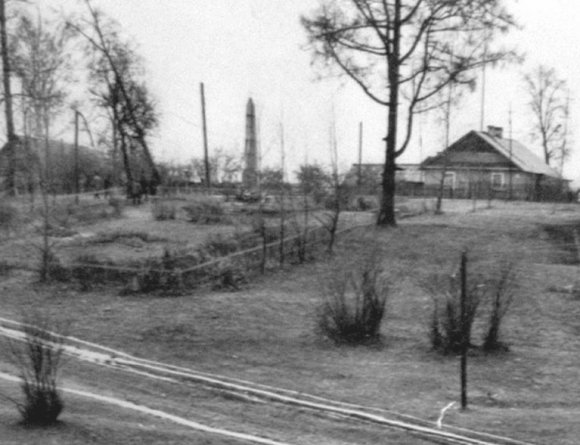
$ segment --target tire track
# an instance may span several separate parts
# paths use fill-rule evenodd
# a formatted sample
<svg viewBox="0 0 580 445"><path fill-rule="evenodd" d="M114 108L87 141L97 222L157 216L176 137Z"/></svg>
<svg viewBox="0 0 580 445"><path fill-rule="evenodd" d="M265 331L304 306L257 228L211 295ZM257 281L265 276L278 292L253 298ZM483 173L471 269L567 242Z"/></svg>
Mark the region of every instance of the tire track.
<svg viewBox="0 0 580 445"><path fill-rule="evenodd" d="M162 411L117 398L97 394L90 392L64 387L59 387L60 391L122 408L128 409L159 418L190 428L194 430L235 439L246 442L263 445L290 445L290 444L253 435L212 427L178 416ZM10 374L0 372L0 379L16 383L20 383L21 379Z"/></svg>
<svg viewBox="0 0 580 445"><path fill-rule="evenodd" d="M212 374L135 357L121 351L72 337L51 333L64 342L62 346L66 354L83 361L136 374L149 378L173 382L177 384L192 383L218 389L244 398L261 400L272 403L277 403L315 411L322 414L340 416L359 421L368 422L389 428L402 430L445 443L463 445L532 445L532 444L504 437L462 429L455 429L455 433L451 428L439 429L430 426L424 421L407 416L405 421L387 417L386 413L400 418L405 416L383 410L339 402L299 392L282 389ZM0 317L0 335L22 341L24 340L24 334L21 330L24 324Z"/></svg>

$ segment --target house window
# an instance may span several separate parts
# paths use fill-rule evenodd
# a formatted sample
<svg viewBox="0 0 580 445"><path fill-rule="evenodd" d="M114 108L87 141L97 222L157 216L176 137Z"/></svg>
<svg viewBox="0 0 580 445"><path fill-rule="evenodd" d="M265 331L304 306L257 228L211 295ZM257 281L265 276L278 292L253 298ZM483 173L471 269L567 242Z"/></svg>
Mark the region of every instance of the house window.
<svg viewBox="0 0 580 445"><path fill-rule="evenodd" d="M455 190L455 186L456 176L455 172L445 172L444 177L444 186Z"/></svg>
<svg viewBox="0 0 580 445"><path fill-rule="evenodd" d="M505 184L504 178L504 174L502 173L492 173L491 175L491 179L492 187L495 188L503 188Z"/></svg>

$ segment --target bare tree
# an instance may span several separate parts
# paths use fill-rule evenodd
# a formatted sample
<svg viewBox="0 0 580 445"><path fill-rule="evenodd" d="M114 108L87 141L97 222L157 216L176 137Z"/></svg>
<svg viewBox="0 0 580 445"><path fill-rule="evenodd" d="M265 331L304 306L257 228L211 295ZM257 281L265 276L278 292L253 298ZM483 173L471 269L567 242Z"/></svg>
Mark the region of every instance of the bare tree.
<svg viewBox="0 0 580 445"><path fill-rule="evenodd" d="M558 161L562 164L569 155L569 149L567 138L567 122L569 114L569 93L566 81L559 78L555 70L544 65L539 65L531 73L524 75L525 86L530 100L529 105L534 117L533 135L541 141L545 162L549 164L554 161Z"/></svg>
<svg viewBox="0 0 580 445"><path fill-rule="evenodd" d="M3 85L6 125L8 143L7 148L7 162L6 187L9 194L15 193L15 177L14 158L18 142L18 138L15 132L14 125L13 105L10 79L11 71L11 67L7 34L7 20L5 4L6 0L0 0L0 48L3 68Z"/></svg>
<svg viewBox="0 0 580 445"><path fill-rule="evenodd" d="M330 153L331 167L330 174L327 175L330 192L327 202L328 211L322 214L318 219L319 221L327 231L329 235L329 240L327 246L327 254L333 254L337 231L341 212L343 209L343 205L347 198L345 191L345 187L343 179L339 171L338 146L336 135L336 124L333 117L330 132Z"/></svg>
<svg viewBox="0 0 580 445"><path fill-rule="evenodd" d="M32 125L25 124L34 138L32 142L39 156L42 141L44 141L43 183L48 189L53 188L49 148L51 120L63 106L67 94L66 87L71 78L71 71L70 44L72 35L63 25L47 21L38 13L37 18L33 19L28 15L24 14L19 17L11 52L13 70L21 82L23 96L22 100L24 116L32 118Z"/></svg>
<svg viewBox="0 0 580 445"><path fill-rule="evenodd" d="M139 58L128 42L122 40L113 22L105 19L102 13L94 8L89 0L84 0L90 15L90 19L78 22L69 20L68 25L86 39L95 56L92 67L93 79L100 79L104 89L97 94L101 99L103 106L108 107L115 131L119 138L129 193L134 193L133 187L137 180L145 179L156 187L160 182L160 175L151 155L147 141L147 137L158 121L155 104L146 85L140 78L143 68Z"/></svg>
<svg viewBox="0 0 580 445"><path fill-rule="evenodd" d="M451 120L452 112L452 105L455 105L459 99L459 94L454 98L454 86L451 82L447 87L447 97L445 102L441 108L442 114L442 118L445 128L445 134L444 151L449 147L450 139ZM444 156L444 165L441 174L438 192L436 201L435 214L442 214L442 203L445 187L445 179L448 167L448 156Z"/></svg>
<svg viewBox="0 0 580 445"><path fill-rule="evenodd" d="M213 150L213 155L208 160L211 183L230 183L236 181L236 177L242 170L242 165L241 158L219 147ZM196 173L197 177L201 179L205 178L205 173L206 169L205 160L201 158L194 158L191 162L192 169Z"/></svg>
<svg viewBox="0 0 580 445"><path fill-rule="evenodd" d="M387 135L385 139L385 162L383 170L381 203L377 224L382 225L396 225L394 206L396 159L405 151L411 139L414 114L438 105L441 91L450 83L472 85L475 81L474 67L500 60L506 55L505 51L486 51L485 47L499 31L507 31L513 24L512 17L505 11L501 0L321 0L320 8L311 17L302 17L315 57L328 66L337 67L360 87L369 98L387 109ZM398 129L404 125L405 133L402 142L398 142ZM407 107L402 113L399 108L404 103Z"/></svg>

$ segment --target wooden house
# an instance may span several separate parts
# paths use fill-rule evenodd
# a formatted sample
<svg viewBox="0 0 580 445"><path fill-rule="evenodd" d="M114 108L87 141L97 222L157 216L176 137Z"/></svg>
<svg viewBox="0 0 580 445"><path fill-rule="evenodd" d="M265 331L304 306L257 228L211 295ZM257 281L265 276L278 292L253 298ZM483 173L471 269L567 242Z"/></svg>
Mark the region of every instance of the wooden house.
<svg viewBox="0 0 580 445"><path fill-rule="evenodd" d="M421 165L426 190L440 187L442 178L446 195L459 198L507 198L533 200L558 199L566 193L568 182L562 178L560 174L518 141L504 137L502 128L490 126L486 131L471 131L452 144L447 149L425 160Z"/></svg>

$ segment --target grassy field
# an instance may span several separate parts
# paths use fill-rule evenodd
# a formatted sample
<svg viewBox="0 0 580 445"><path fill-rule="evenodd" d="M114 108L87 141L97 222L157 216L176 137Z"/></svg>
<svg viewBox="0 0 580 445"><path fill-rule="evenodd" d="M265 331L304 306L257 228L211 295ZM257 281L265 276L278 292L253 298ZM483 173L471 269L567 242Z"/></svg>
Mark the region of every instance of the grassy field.
<svg viewBox="0 0 580 445"><path fill-rule="evenodd" d="M362 347L337 346L316 333L316 315L321 300L318 264L309 264L266 275L238 292L199 292L181 297L121 296L110 290L81 293L63 286L35 286L29 273L15 271L3 278L0 300L3 315L18 318L25 308L37 307L54 318L71 321L71 334L141 356L228 376L392 411L434 421L442 407L459 398L458 360L454 357L443 357L432 351L427 336L433 301L422 285L438 273L452 273L457 267L460 253L467 248L469 276L484 274L506 260L516 261L518 274L517 296L503 330L510 352L490 356L474 349L469 359L469 410L451 410L445 420L453 425L539 443L575 444L580 436L579 370L580 366L580 295L573 290L580 288L580 266L568 232L570 226L580 226L580 207L572 205L495 203L490 210L481 201L473 213L473 202L445 201L443 216L424 215L402 220L398 229L364 229L342 240L338 256L351 257L370 243L381 251L381 260L392 281L382 344ZM64 369L64 380L134 400L214 425L225 425L234 430L259 433L293 443L410 443L420 443L418 438L395 432L392 437L376 427L327 419L305 411L232 399L214 391L195 387L185 390L71 362ZM231 443L138 416L74 398L63 416L63 424L50 432L55 443L193 443ZM12 443L39 443L44 434L26 431L16 425L15 411L6 405L0 411L0 438L9 437ZM98 437L91 442L81 442L84 433ZM140 423L156 430L142 432ZM480 342L480 329L476 329L474 341Z"/></svg>

